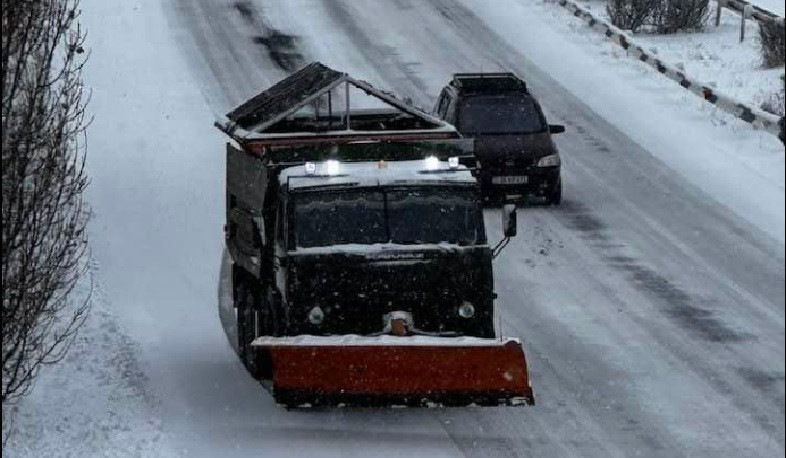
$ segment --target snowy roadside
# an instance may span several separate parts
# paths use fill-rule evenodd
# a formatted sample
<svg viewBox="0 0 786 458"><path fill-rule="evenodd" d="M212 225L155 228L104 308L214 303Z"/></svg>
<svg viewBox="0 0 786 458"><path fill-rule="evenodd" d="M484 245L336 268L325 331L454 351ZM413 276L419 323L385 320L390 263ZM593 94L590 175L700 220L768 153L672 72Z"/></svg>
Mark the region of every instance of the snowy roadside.
<svg viewBox="0 0 786 458"><path fill-rule="evenodd" d="M4 428L8 420L12 432L8 442L3 448L4 455L16 457L161 456L165 442L157 410L158 402L146 388L147 379L137 357L137 347L118 324L100 285L96 285L93 294L93 305L88 317L62 363L42 369L32 392L4 415Z"/></svg>
<svg viewBox="0 0 786 458"><path fill-rule="evenodd" d="M779 15L783 17L786 12L786 6L782 0L748 0L748 2L759 7Z"/></svg>
<svg viewBox="0 0 786 458"><path fill-rule="evenodd" d="M754 131L745 122L718 110L654 71L644 64L627 58L624 51L587 27L583 21L573 17L557 5L539 0L498 0L491 9L488 4L474 0L460 0L487 23L534 64L546 71L561 84L595 111L678 173L739 215L754 224L780 243L784 244L784 145L775 137L767 133Z"/></svg>
<svg viewBox="0 0 786 458"><path fill-rule="evenodd" d="M730 10L723 8L719 27L714 26L714 5L710 21L702 32L694 33L682 33L670 35L662 35L639 33L632 36L644 49L658 55L665 62L681 69L688 75L727 95L758 108L774 94L780 92L782 87L780 76L784 74L784 68L764 69L762 65L757 22L753 20L746 21L746 39L739 43L740 23L740 15ZM579 4L604 21L609 21L605 0L579 0Z"/></svg>
<svg viewBox="0 0 786 458"><path fill-rule="evenodd" d="M162 386L165 371L184 372L180 360L160 358L161 348L171 348L177 343L171 330L162 333L155 323L176 314L178 326L190 324L190 311L200 304L215 310L215 268L198 260L212 249L203 245L205 240L220 240L221 173L222 159L215 149L219 135L211 126L212 117L198 85L192 80L159 1L134 0L130 2L83 0L81 24L87 30L90 55L83 78L92 92L88 110L95 117L87 133L88 169L91 181L87 197L94 214L89 226L91 249L98 268L94 277L98 284L91 313L66 360L44 371L33 393L20 404L15 415L14 436L2 452L13 457L162 457L183 455L184 446L172 446L172 429L189 420L185 408L167 408L179 395L183 386ZM229 352L224 341L208 341L206 348ZM219 322L207 320L208 331ZM196 358L209 353L195 350Z"/></svg>

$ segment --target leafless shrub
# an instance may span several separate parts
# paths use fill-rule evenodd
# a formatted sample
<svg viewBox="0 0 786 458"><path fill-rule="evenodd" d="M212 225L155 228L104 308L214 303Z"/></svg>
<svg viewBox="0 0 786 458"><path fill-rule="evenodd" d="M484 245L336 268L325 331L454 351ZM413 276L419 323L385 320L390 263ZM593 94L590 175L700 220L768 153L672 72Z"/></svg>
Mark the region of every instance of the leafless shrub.
<svg viewBox="0 0 786 458"><path fill-rule="evenodd" d="M701 30L706 24L710 14L710 7L709 0L662 0L653 19L654 25L657 32L663 34L670 34L679 32L694 31Z"/></svg>
<svg viewBox="0 0 786 458"><path fill-rule="evenodd" d="M78 0L2 0L2 320L2 409L28 392L43 365L56 363L63 358L89 308L89 285L86 292L78 290L86 279L87 240L85 229L89 213L82 196L88 180L85 171L84 130L88 123L85 114L86 98L80 73L86 59L83 53L84 35L78 24Z"/></svg>
<svg viewBox="0 0 786 458"><path fill-rule="evenodd" d="M782 84L779 92L776 92L770 95L760 106L762 110L780 116L786 115L786 80L785 82L786 75L781 75Z"/></svg>
<svg viewBox="0 0 786 458"><path fill-rule="evenodd" d="M624 30L629 30L635 33L650 22L656 9L660 7L661 0L608 0L606 7L607 14L609 15L612 25Z"/></svg>
<svg viewBox="0 0 786 458"><path fill-rule="evenodd" d="M783 21L774 21L759 22L759 32L761 52L764 68L773 68L783 66L786 59L786 35Z"/></svg>
<svg viewBox="0 0 786 458"><path fill-rule="evenodd" d="M612 25L624 30L629 30L635 33L641 31L668 34L683 31L693 31L702 29L709 17L709 0L608 0L606 9L611 21Z"/></svg>

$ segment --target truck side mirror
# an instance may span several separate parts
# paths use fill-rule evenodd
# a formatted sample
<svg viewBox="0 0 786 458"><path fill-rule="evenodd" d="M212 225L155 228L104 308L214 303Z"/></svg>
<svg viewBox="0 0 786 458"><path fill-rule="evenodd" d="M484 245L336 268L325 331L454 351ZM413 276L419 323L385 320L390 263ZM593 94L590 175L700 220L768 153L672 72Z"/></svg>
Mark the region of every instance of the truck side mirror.
<svg viewBox="0 0 786 458"><path fill-rule="evenodd" d="M515 237L517 232L517 225L516 208L515 204L508 204L504 205L502 214L503 220L502 222L504 230L504 235L506 238Z"/></svg>
<svg viewBox="0 0 786 458"><path fill-rule="evenodd" d="M566 130L564 125L552 124L553 125L549 125L549 132L552 134L558 134L562 133Z"/></svg>
<svg viewBox="0 0 786 458"><path fill-rule="evenodd" d="M507 245L512 237L516 236L517 230L517 225L516 208L515 204L507 204L503 206L502 213L502 225L504 232L504 237L492 250L492 258L496 258Z"/></svg>

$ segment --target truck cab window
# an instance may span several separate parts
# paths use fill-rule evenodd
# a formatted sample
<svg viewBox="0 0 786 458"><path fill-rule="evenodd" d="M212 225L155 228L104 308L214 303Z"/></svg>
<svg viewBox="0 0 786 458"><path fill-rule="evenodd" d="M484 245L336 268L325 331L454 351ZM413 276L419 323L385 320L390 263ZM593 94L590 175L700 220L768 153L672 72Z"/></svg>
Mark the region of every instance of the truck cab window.
<svg viewBox="0 0 786 458"><path fill-rule="evenodd" d="M296 246L301 247L310 247L352 243L363 244L383 243L387 242L384 209L384 198L381 192L353 192L304 193L296 198L295 208Z"/></svg>
<svg viewBox="0 0 786 458"><path fill-rule="evenodd" d="M413 190L392 191L387 193L390 236L392 242L402 244L435 243L449 243L463 245L471 245L485 242L482 217L477 200L472 191L417 189ZM419 224L411 224L415 220Z"/></svg>

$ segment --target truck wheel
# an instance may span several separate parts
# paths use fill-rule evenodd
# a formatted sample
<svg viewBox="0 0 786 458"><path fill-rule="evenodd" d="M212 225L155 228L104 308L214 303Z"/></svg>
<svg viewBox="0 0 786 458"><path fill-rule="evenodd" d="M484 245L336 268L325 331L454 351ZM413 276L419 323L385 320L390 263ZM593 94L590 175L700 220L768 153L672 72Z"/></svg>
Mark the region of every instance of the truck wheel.
<svg viewBox="0 0 786 458"><path fill-rule="evenodd" d="M253 288L246 280L241 278L238 282L236 287L237 299L237 328L239 352L242 361L249 372L256 378L258 374L258 368L256 358L256 353L251 346L251 342L256 338L257 328L257 323L259 311L257 306L258 298Z"/></svg>
<svg viewBox="0 0 786 458"><path fill-rule="evenodd" d="M281 329L278 317L278 303L277 298L272 288L268 288L265 298L261 315L262 319L261 328L261 334L269 336L281 336Z"/></svg>

